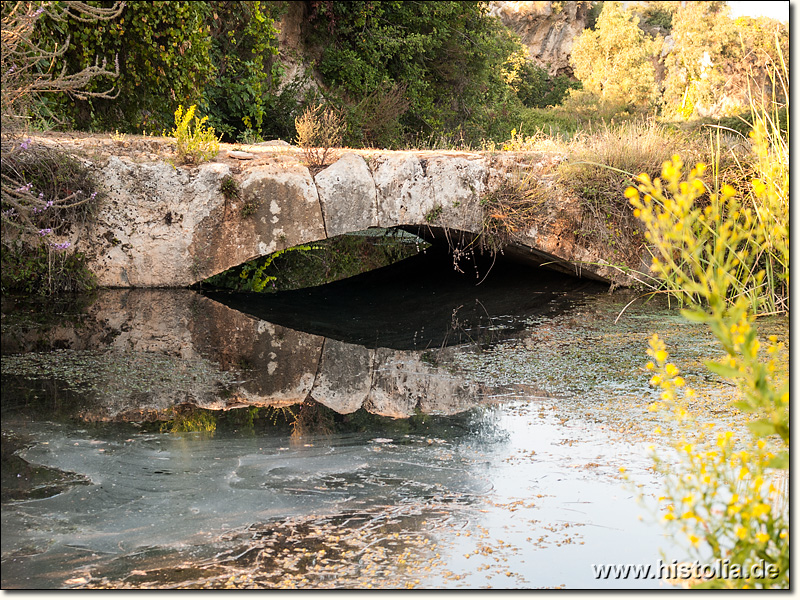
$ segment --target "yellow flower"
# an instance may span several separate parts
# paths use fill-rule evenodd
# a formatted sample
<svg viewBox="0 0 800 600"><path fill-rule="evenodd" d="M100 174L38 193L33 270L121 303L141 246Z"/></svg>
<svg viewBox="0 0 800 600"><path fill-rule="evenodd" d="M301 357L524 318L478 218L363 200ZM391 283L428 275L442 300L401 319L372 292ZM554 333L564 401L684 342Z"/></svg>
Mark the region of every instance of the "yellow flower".
<svg viewBox="0 0 800 600"><path fill-rule="evenodd" d="M747 528L743 527L744 526L740 526L736 528L736 534L739 539L743 539L748 536L747 535L748 531Z"/></svg>
<svg viewBox="0 0 800 600"><path fill-rule="evenodd" d="M655 354L655 360L660 363L665 362L669 355L666 351L662 349L663 350L658 350Z"/></svg>
<svg viewBox="0 0 800 600"><path fill-rule="evenodd" d="M672 363L668 363L665 367L665 371L668 376L673 377L676 375L680 372L678 368L673 364Z"/></svg>
<svg viewBox="0 0 800 600"><path fill-rule="evenodd" d="M691 543L696 547L699 545L700 539L699 537L693 534L691 534L688 536Z"/></svg>
<svg viewBox="0 0 800 600"><path fill-rule="evenodd" d="M768 534L761 532L759 532L756 536L757 540L762 543L766 543L770 538Z"/></svg>
<svg viewBox="0 0 800 600"><path fill-rule="evenodd" d="M759 503L753 508L752 513L753 518L757 518L770 512L770 508L767 504Z"/></svg>

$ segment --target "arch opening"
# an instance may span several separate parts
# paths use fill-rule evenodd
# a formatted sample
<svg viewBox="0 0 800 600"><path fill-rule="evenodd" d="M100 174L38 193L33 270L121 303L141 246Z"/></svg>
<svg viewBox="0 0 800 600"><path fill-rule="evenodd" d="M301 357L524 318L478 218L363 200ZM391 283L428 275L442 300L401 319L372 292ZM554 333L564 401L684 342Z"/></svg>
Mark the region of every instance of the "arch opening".
<svg viewBox="0 0 800 600"><path fill-rule="evenodd" d="M431 244L412 233L399 228L371 228L294 246L264 256L258 257L200 281L191 287L202 290L229 290L239 292L273 293L318 286L359 275L368 271L385 267L415 255L428 248Z"/></svg>

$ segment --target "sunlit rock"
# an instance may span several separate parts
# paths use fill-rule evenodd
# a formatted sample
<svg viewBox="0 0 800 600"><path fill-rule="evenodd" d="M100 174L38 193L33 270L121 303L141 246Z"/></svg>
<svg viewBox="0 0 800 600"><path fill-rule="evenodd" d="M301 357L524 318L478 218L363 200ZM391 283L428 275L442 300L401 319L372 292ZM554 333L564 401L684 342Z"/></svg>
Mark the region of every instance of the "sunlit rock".
<svg viewBox="0 0 800 600"><path fill-rule="evenodd" d="M315 180L325 221L327 236L332 237L377 226L376 187L366 161L361 157L353 153L346 153L334 163L316 175ZM342 202L342 198L347 198L347 202Z"/></svg>

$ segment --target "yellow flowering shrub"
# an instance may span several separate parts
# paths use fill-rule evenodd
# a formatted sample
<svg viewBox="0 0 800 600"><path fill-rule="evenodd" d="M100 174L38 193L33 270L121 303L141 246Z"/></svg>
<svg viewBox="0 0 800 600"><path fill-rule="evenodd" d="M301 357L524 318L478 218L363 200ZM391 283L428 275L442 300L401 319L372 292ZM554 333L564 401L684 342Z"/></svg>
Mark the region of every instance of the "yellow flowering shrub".
<svg viewBox="0 0 800 600"><path fill-rule="evenodd" d="M788 220L788 150L758 123L752 135L756 175L744 194L726 184L709 186L704 177L707 167L702 163L687 171L678 156L664 163L660 179L652 180L644 174L625 193L645 227L646 237L654 251L652 272L687 308L682 311L686 319L706 323L725 351L721 361L705 363L708 369L738 386L738 394L732 408L749 415L748 429L739 437L730 432L713 435L711 423L702 424L691 412L695 391L687 387L678 366L668 362L669 355L663 341L654 335L650 341L648 370L652 372L650 384L661 391L651 410L664 410L680 424L671 442L678 459L656 457L657 468L665 475L665 523L683 532L697 557L725 560L744 566L745 578L715 578L702 585L709 587L789 587L789 540L788 511L782 482L788 479L789 411L789 386L787 349L773 336L763 345L756 331L756 315L788 310L789 263ZM778 567L776 578L752 576L748 569L759 560Z"/></svg>
<svg viewBox="0 0 800 600"><path fill-rule="evenodd" d="M208 160L216 156L219 151L219 140L213 128L207 124L208 116L200 117L195 116L196 106L192 105L185 112L181 104L175 112L175 128L168 134L176 140L176 153L179 162L198 163Z"/></svg>

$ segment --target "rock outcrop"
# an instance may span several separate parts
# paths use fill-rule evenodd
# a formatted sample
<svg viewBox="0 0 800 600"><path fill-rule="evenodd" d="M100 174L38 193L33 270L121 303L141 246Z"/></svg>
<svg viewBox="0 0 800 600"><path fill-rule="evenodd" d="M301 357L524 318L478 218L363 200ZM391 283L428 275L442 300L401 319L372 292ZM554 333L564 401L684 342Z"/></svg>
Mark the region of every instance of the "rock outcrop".
<svg viewBox="0 0 800 600"><path fill-rule="evenodd" d="M563 75L573 75L569 59L574 40L586 27L592 2L582 1L555 2L551 1L497 1L490 3L490 13L498 17L504 25L517 34L528 51L530 60L535 64L548 70L550 76Z"/></svg>

